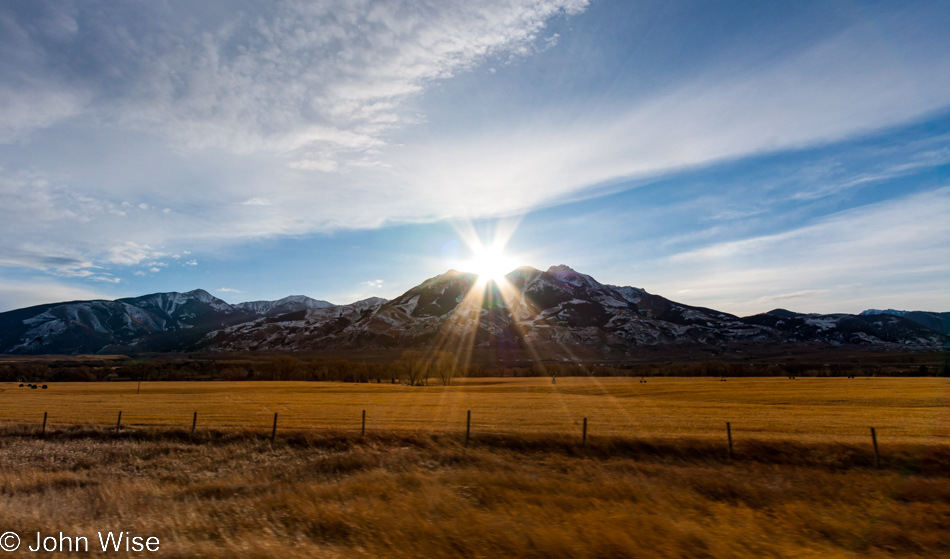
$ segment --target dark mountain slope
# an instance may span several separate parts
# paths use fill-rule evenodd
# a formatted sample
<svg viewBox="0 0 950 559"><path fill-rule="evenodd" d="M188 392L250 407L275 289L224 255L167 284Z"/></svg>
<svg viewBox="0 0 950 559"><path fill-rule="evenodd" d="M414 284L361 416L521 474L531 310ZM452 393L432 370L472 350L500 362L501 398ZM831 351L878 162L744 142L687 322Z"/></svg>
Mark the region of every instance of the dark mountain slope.
<svg viewBox="0 0 950 559"><path fill-rule="evenodd" d="M939 348L946 338L899 317L869 318L846 315L801 315L784 310L743 318L706 308L683 305L637 288L605 285L564 265L543 271L524 266L508 274L502 285L480 283L475 275L451 271L429 279L389 302L357 308L347 305L328 310L316 309L266 322L260 321L238 325L215 333L207 339L209 349L229 350L248 349L387 348L434 346L514 347L566 354L579 347L612 354L625 354L641 346L704 345L719 347L735 342L781 343L791 341L808 341L832 344L874 344L886 348Z"/></svg>
<svg viewBox="0 0 950 559"><path fill-rule="evenodd" d="M392 300L373 298L346 305L335 305L301 296L231 305L199 289L186 293L163 293L113 301L80 301L32 307L0 314L0 351L7 353L74 353L217 350L276 350L440 347L450 348L477 347L517 348L568 356L581 349L599 354L626 355L641 348L687 346L718 350L733 343L817 342L834 345L866 345L887 349L941 349L947 345L947 335L904 316L887 312L878 313L817 315L796 313L780 309L744 318L706 308L681 304L638 288L605 285L562 264L543 271L527 267L515 269L500 284L480 282L474 274L451 271L429 279Z"/></svg>

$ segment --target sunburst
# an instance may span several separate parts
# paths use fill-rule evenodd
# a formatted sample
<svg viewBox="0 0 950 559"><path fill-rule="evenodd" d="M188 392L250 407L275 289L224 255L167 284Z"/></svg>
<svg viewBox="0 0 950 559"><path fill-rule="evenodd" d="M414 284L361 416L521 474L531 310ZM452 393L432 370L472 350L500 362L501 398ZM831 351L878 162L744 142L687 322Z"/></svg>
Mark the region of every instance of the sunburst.
<svg viewBox="0 0 950 559"><path fill-rule="evenodd" d="M459 266L463 271L477 274L480 282L493 281L497 283L504 279L505 275L518 266L517 261L504 253L503 247L498 245L484 246L480 244L472 247L473 257L469 260L461 262Z"/></svg>

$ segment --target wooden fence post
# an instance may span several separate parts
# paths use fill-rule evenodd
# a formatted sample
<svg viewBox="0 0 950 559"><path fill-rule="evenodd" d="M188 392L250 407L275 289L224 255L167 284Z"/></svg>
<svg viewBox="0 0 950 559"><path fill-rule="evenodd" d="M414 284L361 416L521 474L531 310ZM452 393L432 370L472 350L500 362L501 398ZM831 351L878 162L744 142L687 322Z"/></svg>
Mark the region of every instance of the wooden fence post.
<svg viewBox="0 0 950 559"><path fill-rule="evenodd" d="M278 413L276 412L275 411L274 418L272 432L271 438L271 442L273 443L275 439L277 426L278 417Z"/></svg>
<svg viewBox="0 0 950 559"><path fill-rule="evenodd" d="M366 424L366 409L362 410L362 416L361 433L361 437L365 436Z"/></svg>
<svg viewBox="0 0 950 559"><path fill-rule="evenodd" d="M45 431L47 422L48 412L44 412L44 416L41 434L41 436L45 436Z"/></svg>
<svg viewBox="0 0 950 559"><path fill-rule="evenodd" d="M585 417L583 418L582 437L582 446L586 446L587 434L587 418Z"/></svg>
<svg viewBox="0 0 950 559"><path fill-rule="evenodd" d="M193 417L193 422L191 431L191 435L193 436L195 432L196 428L197 416L197 411L195 411Z"/></svg>
<svg viewBox="0 0 950 559"><path fill-rule="evenodd" d="M729 455L729 459L732 460L733 458L733 443L731 433L731 426L730 422L726 422L727 428L728 447Z"/></svg>
<svg viewBox="0 0 950 559"><path fill-rule="evenodd" d="M467 413L466 434L465 439L465 445L467 446L469 442L471 429L471 410L468 410Z"/></svg>
<svg viewBox="0 0 950 559"><path fill-rule="evenodd" d="M120 430L121 420L122 416L122 412L121 409L118 413L118 417L115 430L116 435L118 435Z"/></svg>
<svg viewBox="0 0 950 559"><path fill-rule="evenodd" d="M138 382L136 394L138 395L140 391L141 384L141 380L139 381Z"/></svg>
<svg viewBox="0 0 950 559"><path fill-rule="evenodd" d="M870 428L873 446L875 458L875 466L878 470L880 467L880 461L878 445L876 435L876 431L874 427Z"/></svg>

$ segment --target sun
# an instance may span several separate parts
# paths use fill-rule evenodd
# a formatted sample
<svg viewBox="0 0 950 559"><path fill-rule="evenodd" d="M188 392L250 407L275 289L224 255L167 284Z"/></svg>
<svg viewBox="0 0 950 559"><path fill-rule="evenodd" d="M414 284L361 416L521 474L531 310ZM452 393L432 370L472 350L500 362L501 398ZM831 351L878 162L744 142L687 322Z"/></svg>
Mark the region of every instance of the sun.
<svg viewBox="0 0 950 559"><path fill-rule="evenodd" d="M473 248L474 255L472 259L461 263L461 268L465 271L474 273L478 275L480 281L492 280L497 282L504 278L505 275L517 267L515 261L504 254L502 248L498 246L478 246Z"/></svg>

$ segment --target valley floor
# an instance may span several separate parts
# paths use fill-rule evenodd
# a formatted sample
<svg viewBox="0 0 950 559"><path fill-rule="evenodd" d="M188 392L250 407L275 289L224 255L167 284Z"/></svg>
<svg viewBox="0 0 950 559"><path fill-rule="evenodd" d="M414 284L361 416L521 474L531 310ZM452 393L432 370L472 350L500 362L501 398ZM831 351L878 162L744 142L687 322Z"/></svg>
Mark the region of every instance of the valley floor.
<svg viewBox="0 0 950 559"><path fill-rule="evenodd" d="M259 433L233 430L205 430L191 439L188 430L140 428L119 435L99 428L60 428L39 439L31 428L6 425L0 433L0 529L19 533L25 546L35 545L36 533L88 537L91 551L98 547L97 531L121 531L160 539L159 557L293 557L726 558L849 558L934 557L950 555L950 447L943 445L891 445L878 470L862 445L744 440L736 444L736 458L730 462L721 444L699 439L638 440L601 437L582 448L575 438L537 435L473 437L468 447L457 434L327 432L278 436L273 444ZM47 556L86 556L74 551Z"/></svg>
<svg viewBox="0 0 950 559"><path fill-rule="evenodd" d="M0 531L21 534L25 550L36 545L37 536L84 536L95 550L99 531L159 538L162 557L466 557L873 558L950 556L950 379L936 378L647 378L584 378L461 379L450 387L316 382L183 382L51 383L46 390L0 384ZM881 464L876 467L870 429L876 428ZM729 459L726 422L731 424L734 458ZM465 445L467 411L472 410L471 440ZM361 435L362 410L367 410L366 435Z"/></svg>
<svg viewBox="0 0 950 559"><path fill-rule="evenodd" d="M684 378L650 377L642 384L639 378L559 377L555 385L547 378L485 378L457 379L447 388L432 380L429 387L394 384L318 382L169 382L49 383L49 388L32 390L13 383L0 383L0 424L30 424L40 430L45 412L50 428L75 424L114 426L121 411L123 426L133 429L150 426L190 428L197 412L197 430L221 427L247 429L269 434L278 413L278 431L360 430L365 409L367 431L438 432L464 432L469 410L474 434L557 434L580 438L586 417L589 436L664 437L697 437L725 442L727 421L737 442L749 438L861 444L870 448L870 427L875 427L881 443L950 444L950 378L784 378Z"/></svg>

